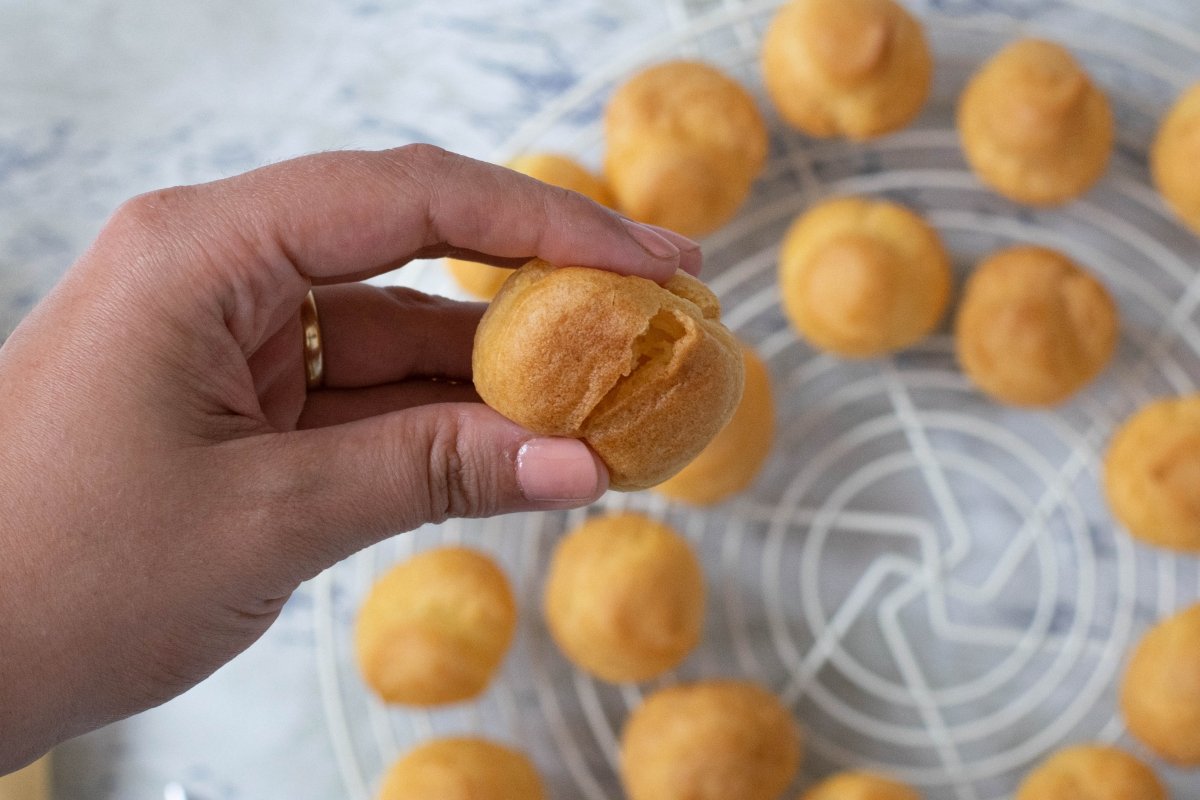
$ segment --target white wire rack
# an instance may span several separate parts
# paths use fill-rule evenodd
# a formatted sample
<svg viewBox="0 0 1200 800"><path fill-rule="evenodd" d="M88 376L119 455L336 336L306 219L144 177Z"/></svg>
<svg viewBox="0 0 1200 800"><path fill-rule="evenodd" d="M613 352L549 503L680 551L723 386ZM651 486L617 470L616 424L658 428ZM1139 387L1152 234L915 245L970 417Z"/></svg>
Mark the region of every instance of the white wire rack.
<svg viewBox="0 0 1200 800"><path fill-rule="evenodd" d="M1149 623L1200 597L1200 560L1138 545L1110 520L1099 485L1104 447L1116 423L1156 396L1197 391L1200 369L1200 241L1176 224L1148 184L1144 156L1160 116L1174 97L1200 75L1200 32L1137 4L1108 1L974 2L950 0L919 6L938 64L932 100L913 128L868 144L808 140L770 116L757 66L758 44L777 2L677 0L668 6L678 29L575 87L514 137L500 158L528 149L557 149L600 163L600 112L613 87L638 66L674 56L702 57L723 67L758 94L772 127L772 160L740 217L706 241L706 273L724 305L726 322L769 364L778 403L778 439L764 473L748 493L712 510L697 511L648 493L606 496L591 510L429 526L363 552L320 577L317 588L318 661L329 727L349 798L365 800L388 763L409 746L433 735L472 731L516 743L535 758L555 797L612 800L621 796L615 770L619 726L647 691L682 679L729 675L752 677L777 692L806 729L808 758L798 786L838 768L870 766L918 786L929 800L992 800L1008 797L1023 774L1050 751L1076 741L1116 741L1153 763L1180 797L1200 797L1200 775L1170 770L1127 737L1114 702L1124 656ZM975 393L955 367L951 339L944 332L891 359L847 363L813 351L790 330L780 311L775 275L778 245L790 220L818 199L841 194L888 196L925 214L955 256L959 282L982 256L1010 243L1029 242L1062 249L1100 277L1120 302L1124 330L1114 366L1075 400L1054 411L1016 411L998 406ZM590 513L634 508L670 522L690 538L705 564L710 593L705 642L678 672L647 686L609 686L574 670L555 649L539 616L545 564L559 536ZM523 614L504 673L478 702L432 712L387 709L367 693L354 666L349 635L357 605L379 573L412 552L447 542L473 543L504 564L520 593ZM1068 44L1111 95L1121 132L1112 169L1096 191L1063 209L1031 212L984 191L965 167L951 122L955 100L970 73L1005 42L1018 35L1043 35Z"/></svg>

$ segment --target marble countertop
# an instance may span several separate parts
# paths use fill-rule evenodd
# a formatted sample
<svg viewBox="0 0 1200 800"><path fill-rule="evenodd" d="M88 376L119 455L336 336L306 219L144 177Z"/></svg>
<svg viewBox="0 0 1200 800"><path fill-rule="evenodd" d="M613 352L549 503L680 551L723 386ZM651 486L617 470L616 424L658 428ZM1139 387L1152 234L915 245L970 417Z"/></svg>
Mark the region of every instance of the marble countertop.
<svg viewBox="0 0 1200 800"><path fill-rule="evenodd" d="M384 148L421 140L488 159L534 115L611 63L687 24L690 14L745 5L735 0L396 0L210 0L200 3L99 0L0 0L0 339L4 338L85 248L120 201L151 188L214 179L312 151L351 148ZM320 602L318 588L307 584L296 593L273 628L256 644L195 689L163 706L62 745L55 753L54 780L58 800L158 800L166 783L179 780L197 800L243 800L283 797L301 800L347 796L322 701L314 604ZM1096 5L1154 15L1200 52L1200 10L1189 0L1096 0ZM909 5L953 13L966 9L1032 14L1040 0L924 0Z"/></svg>

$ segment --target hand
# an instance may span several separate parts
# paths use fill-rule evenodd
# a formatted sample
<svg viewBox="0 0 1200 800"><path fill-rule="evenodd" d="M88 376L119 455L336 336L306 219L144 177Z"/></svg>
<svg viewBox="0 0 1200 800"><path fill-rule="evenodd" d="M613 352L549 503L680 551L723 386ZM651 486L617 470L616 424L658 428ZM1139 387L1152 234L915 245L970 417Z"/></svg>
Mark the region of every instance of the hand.
<svg viewBox="0 0 1200 800"><path fill-rule="evenodd" d="M433 520L586 505L608 485L602 464L577 440L538 439L475 400L470 381L470 348L482 306L347 283L397 267L414 258L453 255L514 265L534 256L664 280L678 268L697 272L700 252L684 238L630 222L578 195L424 145L380 153L337 153L302 158L215 183L149 193L121 207L86 254L0 349L0 728L0 775L64 739L159 703L201 680L260 636L299 583L366 545ZM313 284L325 343L325 387L306 394L298 308Z"/></svg>

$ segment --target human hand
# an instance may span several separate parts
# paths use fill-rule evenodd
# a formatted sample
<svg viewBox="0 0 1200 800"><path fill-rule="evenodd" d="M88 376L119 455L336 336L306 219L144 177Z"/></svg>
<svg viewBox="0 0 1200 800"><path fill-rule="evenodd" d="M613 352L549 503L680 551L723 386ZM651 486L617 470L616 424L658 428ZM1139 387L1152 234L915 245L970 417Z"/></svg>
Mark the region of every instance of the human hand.
<svg viewBox="0 0 1200 800"><path fill-rule="evenodd" d="M581 196L420 144L382 153L336 153L301 158L214 183L152 192L124 204L66 277L0 348L0 732L0 774L29 761L52 744L166 700L204 678L262 634L299 583L346 556L386 536L450 517L585 505L607 488L604 466L577 440L539 439L476 401L470 385L470 350L482 306L347 283L394 268L414 258L448 255L514 265L534 256L664 280L678 268L699 271L699 250L683 237L630 223ZM298 308L313 284L324 338L325 385L306 394Z"/></svg>

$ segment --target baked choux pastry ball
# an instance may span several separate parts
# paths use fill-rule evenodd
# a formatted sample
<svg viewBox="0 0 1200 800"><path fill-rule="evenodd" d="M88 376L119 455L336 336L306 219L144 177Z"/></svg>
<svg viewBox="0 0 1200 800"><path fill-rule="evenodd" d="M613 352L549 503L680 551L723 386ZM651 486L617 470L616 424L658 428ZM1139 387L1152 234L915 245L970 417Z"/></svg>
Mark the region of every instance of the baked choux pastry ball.
<svg viewBox="0 0 1200 800"><path fill-rule="evenodd" d="M1170 207L1194 231L1200 235L1200 180L1196 173L1196 166L1200 161L1200 83L1196 83L1180 97L1164 118L1150 152L1150 165L1154 183Z"/></svg>
<svg viewBox="0 0 1200 800"><path fill-rule="evenodd" d="M698 506L712 505L728 498L747 488L756 478L770 453L775 434L775 409L769 374L766 366L752 348L742 344L745 377L742 397L730 420L696 458L674 476L654 487L655 491L669 498Z"/></svg>
<svg viewBox="0 0 1200 800"><path fill-rule="evenodd" d="M1016 246L995 253L980 264L965 285L955 325L957 361L973 384L998 402L1019 406L1050 406L1062 403L1098 375L1110 362L1118 340L1119 320L1115 302L1101 283L1061 253L1042 247Z"/></svg>
<svg viewBox="0 0 1200 800"><path fill-rule="evenodd" d="M1026 776L1015 795L1015 800L1166 800L1168 795L1161 782L1150 768L1132 755L1114 747L1098 745L1081 745L1066 748L1055 753Z"/></svg>
<svg viewBox="0 0 1200 800"><path fill-rule="evenodd" d="M431 741L417 747L395 762L385 776L377 800L542 800L545 796L541 780L535 768L525 755L508 747L479 738L449 738Z"/></svg>
<svg viewBox="0 0 1200 800"><path fill-rule="evenodd" d="M702 568L686 539L666 525L640 514L626 513L591 518L560 541L550 563L544 598L544 613L551 634L566 656L582 669L608 682L647 681L680 664L700 641L705 613L705 588Z"/></svg>
<svg viewBox="0 0 1200 800"><path fill-rule="evenodd" d="M605 109L604 126L606 149L604 169L620 210L635 220L664 227L692 237L707 234L731 219L749 194L753 182L764 166L768 148L767 128L753 98L739 83L711 65L699 61L677 60L654 65L632 76L618 88Z"/></svg>
<svg viewBox="0 0 1200 800"><path fill-rule="evenodd" d="M761 56L764 80L769 96L783 119L804 133L818 137L845 136L859 141L900 129L918 115L928 95L934 64L920 24L895 0L793 0L779 9L764 37Z"/></svg>
<svg viewBox="0 0 1200 800"><path fill-rule="evenodd" d="M834 775L817 784L801 795L800 800L921 800L920 793L906 785L869 772L842 772Z"/></svg>
<svg viewBox="0 0 1200 800"><path fill-rule="evenodd" d="M579 193L602 205L613 207L614 203L610 190L604 180L570 157L553 153L532 153L516 157L507 164L509 168L545 183ZM445 264L449 272L463 290L480 299L491 300L503 283L512 273L512 269L447 257Z"/></svg>
<svg viewBox="0 0 1200 800"><path fill-rule="evenodd" d="M423 552L393 567L374 584L358 613L355 631L355 644L360 669L367 684L386 702L416 706L429 706L468 700L484 691L508 650L516 624L516 606L509 582L497 565L486 555L464 547L445 547Z"/></svg>
<svg viewBox="0 0 1200 800"><path fill-rule="evenodd" d="M488 405L536 434L584 439L608 467L611 488L628 491L647 488L668 479L696 457L730 419L740 399L743 385L743 360L738 340L719 322L719 301L703 283L680 271L661 286L645 278L580 267L556 268L536 259L516 270L487 309L477 329L473 355L473 375L477 392Z"/></svg>
<svg viewBox="0 0 1200 800"><path fill-rule="evenodd" d="M1191 767L1200 766L1200 603L1161 621L1145 634L1134 650L1123 679L1120 692L1120 707L1130 733L1164 759L1177 765Z"/></svg>
<svg viewBox="0 0 1200 800"><path fill-rule="evenodd" d="M934 330L943 315L950 297L952 278L950 261L936 232L915 213L894 203L856 198L842 198L818 204L795 221L785 236L780 257L779 276L783 310L793 325L814 347L845 357L860 358L885 354L911 345Z"/></svg>
<svg viewBox="0 0 1200 800"><path fill-rule="evenodd" d="M647 697L628 719L621 736L619 771L629 800L776 800L795 776L802 756L799 728L776 697L754 683L732 680L709 680L660 690Z"/></svg>
<svg viewBox="0 0 1200 800"><path fill-rule="evenodd" d="M1110 507L1117 520L1135 537L1150 544L1185 551L1200 552L1200 394L1159 400L1144 407L1121 425L1111 441L1105 460L1105 488Z"/></svg>
<svg viewBox="0 0 1200 800"><path fill-rule="evenodd" d="M1025 38L1006 46L974 75L963 92L958 108L957 123L965 158L979 179L997 192L1020 203L1039 206L1062 204L1086 192L1106 172L1114 142L1114 122L1109 102L1070 53L1057 43Z"/></svg>

